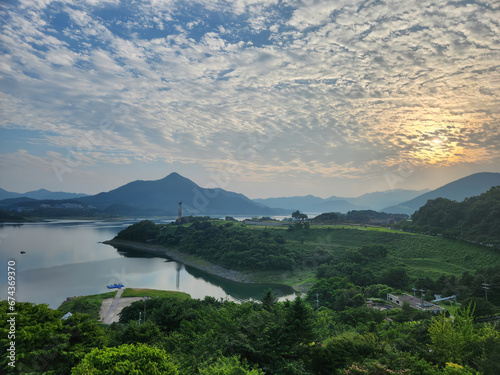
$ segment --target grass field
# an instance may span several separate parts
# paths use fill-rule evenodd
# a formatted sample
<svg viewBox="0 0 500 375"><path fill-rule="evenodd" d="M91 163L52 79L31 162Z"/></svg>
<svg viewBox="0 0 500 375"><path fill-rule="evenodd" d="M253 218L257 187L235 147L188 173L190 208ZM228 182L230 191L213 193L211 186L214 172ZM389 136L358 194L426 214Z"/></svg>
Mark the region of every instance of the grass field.
<svg viewBox="0 0 500 375"><path fill-rule="evenodd" d="M103 299L110 298L114 298L117 291L110 292L94 295L74 297L69 301L65 301L56 309L65 313L69 312L74 313L79 313L90 314L94 319L99 319L99 310Z"/></svg>
<svg viewBox="0 0 500 375"><path fill-rule="evenodd" d="M168 297L180 299L191 299L190 295L186 293L175 291L158 290L152 289L148 289L126 288L122 294L122 298L131 297L144 297L144 296L153 298L154 297Z"/></svg>

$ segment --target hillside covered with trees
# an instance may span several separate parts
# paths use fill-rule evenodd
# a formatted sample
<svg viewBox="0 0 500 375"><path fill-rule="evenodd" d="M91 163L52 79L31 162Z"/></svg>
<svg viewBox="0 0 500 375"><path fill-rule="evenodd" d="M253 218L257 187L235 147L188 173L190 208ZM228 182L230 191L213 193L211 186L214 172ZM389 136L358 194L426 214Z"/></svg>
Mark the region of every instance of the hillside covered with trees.
<svg viewBox="0 0 500 375"><path fill-rule="evenodd" d="M260 299L238 303L206 297L202 300L192 299L182 293L156 296L135 302L122 310L119 323L105 325L100 322L98 310L103 296L91 296L64 303L57 310L25 302L16 302L16 368L11 368L8 356L3 356L0 368L2 373L86 374L273 375L495 375L500 373L500 330L497 317L500 312L500 259L495 249L446 238L364 226L334 225L312 225L304 219L283 227L250 226L232 219L216 220L205 217L187 217L182 224L159 224L146 220L131 225L117 234L119 239L148 244L160 244L220 265L256 275L277 275L305 285L308 291L290 301L279 301L270 290ZM412 288L423 289L427 300L432 300L435 293L444 296L456 295L459 304L441 303L449 310L439 315L413 308L408 304L396 305L386 301L387 293L397 294L412 293ZM0 324L0 349L6 354L11 346L9 322L5 319ZM8 301L0 301L0 311L5 317L10 307ZM69 310L74 316L62 319ZM487 296L484 287L485 282L489 287Z"/></svg>
<svg viewBox="0 0 500 375"><path fill-rule="evenodd" d="M136 302L123 310L119 323L103 325L89 315L76 312L68 319L62 319L64 312L29 303L17 303L16 354L16 368L11 368L5 355L0 365L2 373L28 374L133 374L140 375L163 374L250 375L279 374L299 375L348 374L494 375L500 373L500 334L498 326L475 321L474 309L467 304L456 310L454 320L444 315L437 316L405 306L387 311L369 308L364 299L395 290L385 286L359 287L341 278L320 279L304 298L281 302L269 291L260 300L237 303L206 298L202 300L168 297L162 297ZM1 334L0 349L6 353L10 344L7 335L9 324L4 318L0 324ZM5 317L9 306L6 301L1 301L0 310ZM146 320L138 321L139 314L146 311Z"/></svg>
<svg viewBox="0 0 500 375"><path fill-rule="evenodd" d="M468 198L461 202L454 201L443 198L434 199L429 201L412 215L412 221L400 223L399 227L405 230L409 230L422 233L437 234L450 238L457 238L465 241L487 245L500 249L500 186L496 186L481 195Z"/></svg>

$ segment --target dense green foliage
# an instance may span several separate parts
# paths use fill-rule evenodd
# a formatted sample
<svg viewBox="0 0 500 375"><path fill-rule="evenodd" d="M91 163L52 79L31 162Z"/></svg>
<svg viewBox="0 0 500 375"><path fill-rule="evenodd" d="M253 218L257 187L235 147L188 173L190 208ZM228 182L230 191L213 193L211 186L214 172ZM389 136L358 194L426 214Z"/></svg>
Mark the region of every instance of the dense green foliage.
<svg viewBox="0 0 500 375"><path fill-rule="evenodd" d="M288 227L269 227L245 225L240 222L204 219L183 225L174 225L156 224L151 221L143 221L130 226L118 234L117 238L143 242L148 241L174 248L225 267L245 271L271 271L278 272L291 271L293 275L299 275L303 272L313 272L322 268L330 276L346 277L351 281L363 286L378 283L388 284L397 288L410 287L420 278L429 277L434 280L443 275L454 275L458 277L465 272L473 273L477 270L500 264L498 255L494 250L464 242L446 239L440 236L428 236L381 228L374 228L359 226L316 226L298 222Z"/></svg>
<svg viewBox="0 0 500 375"><path fill-rule="evenodd" d="M404 214L393 214L371 210L352 210L344 214L336 212L323 213L313 218L311 221L315 223L325 223L329 224L336 223L354 223L358 224L379 223L399 222L408 219L408 215Z"/></svg>
<svg viewBox="0 0 500 375"><path fill-rule="evenodd" d="M16 333L17 373L76 374L92 373L143 374L282 374L299 375L350 374L495 375L500 373L500 326L484 322L500 312L500 267L495 250L435 236L416 235L384 229L318 226L308 226L300 222L286 228L249 227L234 221L215 221L204 218L180 225L168 225L142 221L120 232L118 238L166 245L228 267L245 270L281 269L294 275L306 269L315 273L306 296L281 302L269 291L258 301L238 303L207 298L198 300L175 294L161 296L150 291L150 299L138 301L123 309L119 322L105 327L89 315L78 313L66 320L60 320L63 312L50 310L45 305L17 304L19 322ZM445 296L455 294L462 306L450 306L454 318L415 309L408 305L386 310L367 307L367 298L373 306L385 309L390 305L383 301L388 293L400 294L409 291L411 287L424 288L428 297L435 293ZM77 299L61 310L92 312L90 306ZM6 351L10 344L5 338L9 327L5 321L0 326L2 333L1 350ZM482 286L485 281L489 282L488 301ZM4 300L0 305L1 312L7 312L8 305ZM1 362L2 370L9 372L8 361ZM133 290L132 295L145 295L145 291Z"/></svg>
<svg viewBox="0 0 500 375"><path fill-rule="evenodd" d="M233 227L232 221L220 225L207 220L194 221L190 226L168 225L158 225L146 220L132 225L119 233L117 237L121 239L144 242L154 238L158 243L168 246L174 246L184 252L195 255L222 266L239 270L291 270L294 266L296 261L301 259L301 255L284 246L285 242L281 233L277 234L266 231L255 231L247 230L240 225Z"/></svg>
<svg viewBox="0 0 500 375"><path fill-rule="evenodd" d="M0 222L23 222L29 220L23 215L19 215L21 214L14 213L0 209Z"/></svg>
<svg viewBox="0 0 500 375"><path fill-rule="evenodd" d="M25 374L65 374L83 358L93 348L103 348L107 340L105 330L96 320L85 314L76 314L62 321L63 312L53 310L44 305L17 302L15 308L16 312L15 319L15 338L9 339L7 333L9 328L7 319L0 320L0 349L4 354L10 346L11 341L15 341L16 359L16 365L14 373ZM6 372L13 369L8 366L9 359L2 354L0 369ZM0 301L0 315L6 318L9 305L6 301Z"/></svg>
<svg viewBox="0 0 500 375"><path fill-rule="evenodd" d="M170 375L178 375L179 373L176 364L172 362L169 356L163 349L157 348L142 344L132 345L125 344L115 348L93 349L72 371L72 375L81 375L92 374L99 375L114 374L118 375L131 374Z"/></svg>
<svg viewBox="0 0 500 375"><path fill-rule="evenodd" d="M468 198L462 202L458 202L443 198L434 199L429 201L412 215L412 221L400 224L400 227L406 230L411 230L424 233L439 234L449 238L458 238L467 241L477 243L486 244L494 247L500 250L500 186L496 186L481 195Z"/></svg>
<svg viewBox="0 0 500 375"><path fill-rule="evenodd" d="M381 291L388 290L386 285L359 287L342 278L320 279L304 299L298 297L292 301L279 302L271 292L267 292L260 301L245 302L240 304L208 298L197 300L165 297L136 302L124 309L119 323L103 327L87 315L77 314L66 320L61 320L61 312L51 310L44 305L17 303L19 320L16 333L16 368L12 370L4 359L0 371L7 373L86 374L177 374L181 375L204 374L250 375L269 374L312 375L335 374L410 374L437 375L466 374L496 375L500 370L500 331L498 325L473 322L473 307L466 306L451 319L443 315L437 316L407 307L386 311L369 308L363 303L367 297L376 297ZM10 343L5 339L7 328L5 320L0 326L2 335L1 350L6 351ZM139 324L137 314L146 307L146 321ZM0 304L1 312L6 313L8 304L4 300Z"/></svg>

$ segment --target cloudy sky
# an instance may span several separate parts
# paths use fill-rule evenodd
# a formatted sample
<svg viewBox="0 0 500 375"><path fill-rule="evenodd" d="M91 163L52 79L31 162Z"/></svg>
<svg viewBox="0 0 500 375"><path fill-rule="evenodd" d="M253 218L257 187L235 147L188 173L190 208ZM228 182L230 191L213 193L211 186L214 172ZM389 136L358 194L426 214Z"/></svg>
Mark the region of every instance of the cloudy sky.
<svg viewBox="0 0 500 375"><path fill-rule="evenodd" d="M183 0L27 0L15 1L3 0L0 6L0 188L21 192L42 188L91 194L109 190L136 179L155 180L175 171L205 187L218 186L253 198L313 194L319 196L355 196L378 190L435 188L456 179L480 171L500 172L500 3L496 0L483 1L409 0L317 0Z"/></svg>

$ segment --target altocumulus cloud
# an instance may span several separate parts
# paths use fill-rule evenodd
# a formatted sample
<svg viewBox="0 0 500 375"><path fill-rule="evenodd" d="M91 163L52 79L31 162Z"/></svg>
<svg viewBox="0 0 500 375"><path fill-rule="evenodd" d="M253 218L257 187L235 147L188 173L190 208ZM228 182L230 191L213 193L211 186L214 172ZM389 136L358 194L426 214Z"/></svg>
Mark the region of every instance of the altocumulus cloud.
<svg viewBox="0 0 500 375"><path fill-rule="evenodd" d="M79 140L95 133L104 119L114 122L100 140L82 151L81 166L148 163L161 161L197 164L212 172L228 161L239 164L241 179L272 179L276 176L342 176L356 178L379 173L403 161L418 167L498 162L500 157L499 94L500 81L498 63L500 59L499 6L496 2L416 1L263 1L255 0L215 1L49 1L7 1L2 4L0 75L2 88L1 131L32 130L39 140L36 149L24 144L21 161L40 164L43 169L66 154L66 149L78 147ZM6 164L15 159L17 150L1 150ZM113 109L116 102L128 109L119 115Z"/></svg>

